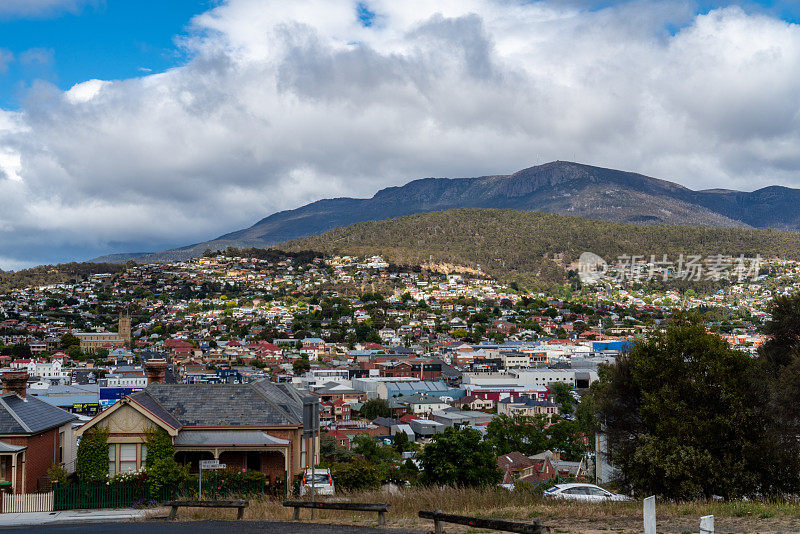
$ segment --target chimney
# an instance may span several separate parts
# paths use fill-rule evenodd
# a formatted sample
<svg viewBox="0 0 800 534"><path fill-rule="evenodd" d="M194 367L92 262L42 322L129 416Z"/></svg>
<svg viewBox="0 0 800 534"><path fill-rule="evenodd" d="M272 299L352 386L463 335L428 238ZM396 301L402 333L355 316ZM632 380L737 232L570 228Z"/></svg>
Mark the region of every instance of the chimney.
<svg viewBox="0 0 800 534"><path fill-rule="evenodd" d="M153 358L147 360L144 364L148 381L148 384L161 384L165 383L165 374L167 367L167 363L165 359L151 359Z"/></svg>
<svg viewBox="0 0 800 534"><path fill-rule="evenodd" d="M21 398L26 398L26 393L28 374L26 371L7 371L0 374L0 382L2 382L2 393L16 393Z"/></svg>

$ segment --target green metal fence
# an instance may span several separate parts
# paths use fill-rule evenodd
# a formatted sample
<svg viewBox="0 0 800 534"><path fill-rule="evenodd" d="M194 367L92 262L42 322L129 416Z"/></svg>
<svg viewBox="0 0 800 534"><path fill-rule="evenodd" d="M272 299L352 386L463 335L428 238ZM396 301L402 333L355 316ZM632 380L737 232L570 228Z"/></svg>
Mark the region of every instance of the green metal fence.
<svg viewBox="0 0 800 534"><path fill-rule="evenodd" d="M182 498L195 499L198 495L197 475L181 484L163 488L157 493L152 491L149 485L141 483L120 482L116 483L72 484L54 487L54 510L113 508L144 506ZM220 476L207 478L203 475L202 499L245 498L257 498L269 493L280 498L284 497L285 489L284 484L266 486L263 480L230 480Z"/></svg>
<svg viewBox="0 0 800 534"><path fill-rule="evenodd" d="M177 498L178 488L165 488L157 494L153 493L147 485L123 483L99 484L73 484L54 487L54 510L110 508L132 507L167 501Z"/></svg>

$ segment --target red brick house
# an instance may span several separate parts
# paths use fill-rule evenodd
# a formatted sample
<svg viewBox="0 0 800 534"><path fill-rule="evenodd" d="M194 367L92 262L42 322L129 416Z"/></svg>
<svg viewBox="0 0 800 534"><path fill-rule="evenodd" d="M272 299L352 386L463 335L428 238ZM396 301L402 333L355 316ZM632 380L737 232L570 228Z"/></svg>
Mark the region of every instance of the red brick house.
<svg viewBox="0 0 800 534"><path fill-rule="evenodd" d="M351 417L351 408L350 404L342 400L337 400L332 402L332 413L334 421L349 421Z"/></svg>
<svg viewBox="0 0 800 534"><path fill-rule="evenodd" d="M503 472L503 484L511 484L517 481L523 481L530 482L534 484L555 478L559 474L548 456L542 458L532 457L534 458L527 457L519 452L515 451L504 455L498 456L497 461L498 468Z"/></svg>
<svg viewBox="0 0 800 534"><path fill-rule="evenodd" d="M326 435L334 439L337 445L349 450L350 449L351 439L348 435L338 431L333 431L326 434Z"/></svg>
<svg viewBox="0 0 800 534"><path fill-rule="evenodd" d="M64 466L71 473L75 468L75 452L72 423L77 417L70 413L49 404L35 397L26 397L27 373L23 372L4 372L0 377L3 387L3 392L0 396L0 490L10 493L31 493L38 490L39 479L45 477L49 468L54 465Z"/></svg>

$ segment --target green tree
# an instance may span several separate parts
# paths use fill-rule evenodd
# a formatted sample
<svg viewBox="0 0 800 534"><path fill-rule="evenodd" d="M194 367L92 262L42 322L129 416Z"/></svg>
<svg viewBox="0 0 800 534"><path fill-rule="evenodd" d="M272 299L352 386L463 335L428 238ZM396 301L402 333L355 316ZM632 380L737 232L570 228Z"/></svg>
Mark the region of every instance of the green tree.
<svg viewBox="0 0 800 534"><path fill-rule="evenodd" d="M401 453L413 450L413 449L416 444L410 441L408 436L404 430L395 434L394 441L392 445L394 450L399 453Z"/></svg>
<svg viewBox="0 0 800 534"><path fill-rule="evenodd" d="M596 389L598 415L607 435L612 463L620 469L622 486L644 494L655 493L671 498L682 499L719 495L726 497L760 494L773 494L797 488L797 455L791 460L771 442L777 433L768 409L768 395L764 392L761 363L740 351L730 349L722 339L708 332L695 317L677 316L664 332L653 332L645 339L636 342L628 354L619 357L615 366L601 368L601 378Z"/></svg>
<svg viewBox="0 0 800 534"><path fill-rule="evenodd" d="M378 398L367 400L361 407L360 412L364 418L371 421L379 417L389 417L391 414L391 410L389 404L386 400Z"/></svg>
<svg viewBox="0 0 800 534"><path fill-rule="evenodd" d="M520 414L510 415L502 414L495 418L487 425L486 440L494 449L497 455L501 455L516 451L529 455L537 454L547 450L548 440L545 430L547 422L546 416L525 416Z"/></svg>
<svg viewBox="0 0 800 534"><path fill-rule="evenodd" d="M434 435L432 442L423 449L420 459L422 466L421 482L428 485L436 485L462 487L479 487L497 484L503 477L496 464L496 456L489 442L481 440L481 435L477 430L470 428L448 428L442 433Z"/></svg>
<svg viewBox="0 0 800 534"><path fill-rule="evenodd" d="M320 455L322 463L337 463L351 460L354 454L349 450L338 445L335 439L330 436L326 433L322 433L320 437Z"/></svg>
<svg viewBox="0 0 800 534"><path fill-rule="evenodd" d="M373 490L379 488L384 477L384 473L381 467L363 459L358 459L348 463L338 463L333 465L331 469L332 476L337 487L347 491Z"/></svg>
<svg viewBox="0 0 800 534"><path fill-rule="evenodd" d="M573 389L569 384L562 382L552 382L549 386L552 391L553 391L555 403L559 405L561 415L574 413L576 400L575 399L572 394Z"/></svg>
<svg viewBox="0 0 800 534"><path fill-rule="evenodd" d="M163 428L150 428L146 433L147 456L145 461L145 465L151 490L157 496L163 488L175 486L188 478L188 466L182 467L174 460L174 447L172 439Z"/></svg>
<svg viewBox="0 0 800 534"><path fill-rule="evenodd" d="M294 374L299 375L304 373L310 370L310 363L307 354L303 354L301 358L294 360L292 364Z"/></svg>
<svg viewBox="0 0 800 534"><path fill-rule="evenodd" d="M351 451L356 454L363 457L368 461L375 464L381 464L396 459L399 455L391 448L384 445L372 437L367 435L358 435L351 441Z"/></svg>
<svg viewBox="0 0 800 534"><path fill-rule="evenodd" d="M109 432L107 428L94 426L84 433L77 451L76 466L77 476L81 482L95 482L105 480L108 475L109 462L108 457L108 438Z"/></svg>
<svg viewBox="0 0 800 534"><path fill-rule="evenodd" d="M59 347L62 349L68 349L71 347L80 345L80 341L78 337L70 333L66 333L61 336Z"/></svg>
<svg viewBox="0 0 800 534"><path fill-rule="evenodd" d="M548 427L548 441L547 448L552 451L560 453L563 460L570 461L579 461L586 455L587 449L584 439L584 435L581 431L580 426L577 421L561 420Z"/></svg>

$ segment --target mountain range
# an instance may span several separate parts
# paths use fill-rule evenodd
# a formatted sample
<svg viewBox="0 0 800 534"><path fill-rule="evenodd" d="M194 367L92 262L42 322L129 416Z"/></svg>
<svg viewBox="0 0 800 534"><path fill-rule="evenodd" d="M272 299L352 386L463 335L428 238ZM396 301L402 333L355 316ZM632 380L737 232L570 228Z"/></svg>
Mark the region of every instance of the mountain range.
<svg viewBox="0 0 800 534"><path fill-rule="evenodd" d="M766 228L794 231L800 230L800 190L779 186L770 186L750 192L723 189L693 190L675 183L634 173L563 161L555 161L509 174L467 178L429 178L414 180L402 186L382 189L369 199L339 198L319 200L296 209L278 212L259 221L250 227L223 235L209 241L155 253L129 253L104 256L92 261L168 261L200 256L206 249L219 250L229 247L268 247L290 240L319 234L332 229L364 221L376 221L413 214L457 208L495 208L548 212L621 223L644 225L682 225L720 227Z"/></svg>

